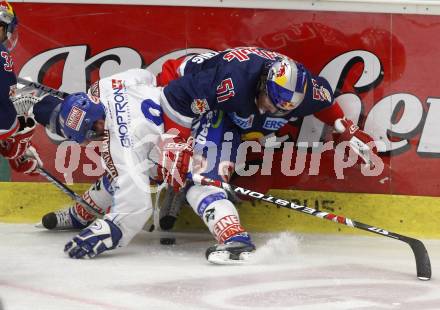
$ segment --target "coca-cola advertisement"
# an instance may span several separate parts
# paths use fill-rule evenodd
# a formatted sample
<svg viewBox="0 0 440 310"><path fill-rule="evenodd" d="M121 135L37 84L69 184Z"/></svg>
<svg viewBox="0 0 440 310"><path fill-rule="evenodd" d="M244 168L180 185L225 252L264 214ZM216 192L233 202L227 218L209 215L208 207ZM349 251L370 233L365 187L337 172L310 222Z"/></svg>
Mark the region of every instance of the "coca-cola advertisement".
<svg viewBox="0 0 440 310"><path fill-rule="evenodd" d="M204 53L236 47L255 46L269 49L288 56L301 63L313 73L326 78L346 116L377 141L381 164L372 169L338 155L333 146L325 143L331 140L333 129L311 116L295 121L287 133L296 146L288 152L281 147L274 150L270 168L265 167L263 160L256 155L251 162L257 169L252 177L238 174L234 181L256 190L264 191L270 188L288 188L312 190L437 196L438 188L434 173L440 166L440 141L437 137L440 99L435 69L440 61L436 56L440 43L434 39L440 26L435 16L313 11L191 7L171 7L126 5L13 3L19 20L19 41L12 54L17 75L68 93L87 90L98 79L133 68L147 68L157 75L165 61L191 53ZM41 155L47 169L67 183L93 181L103 173L97 143L82 147L74 143L57 143L48 138L42 126L33 140ZM10 181L46 181L42 178L32 178L12 173ZM9 173L4 169L3 178ZM290 164L286 166L286 155Z"/></svg>

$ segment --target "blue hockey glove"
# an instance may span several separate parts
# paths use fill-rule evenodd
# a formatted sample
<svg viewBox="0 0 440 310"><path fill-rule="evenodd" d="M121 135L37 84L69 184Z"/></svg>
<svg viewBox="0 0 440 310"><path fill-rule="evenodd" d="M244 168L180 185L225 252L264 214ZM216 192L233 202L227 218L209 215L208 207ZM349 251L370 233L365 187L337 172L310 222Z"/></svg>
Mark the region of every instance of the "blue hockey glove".
<svg viewBox="0 0 440 310"><path fill-rule="evenodd" d="M122 236L121 230L112 222L108 220L98 219L88 227L82 230L81 232L65 245L64 252L72 258L92 258L105 251L113 249L117 246Z"/></svg>

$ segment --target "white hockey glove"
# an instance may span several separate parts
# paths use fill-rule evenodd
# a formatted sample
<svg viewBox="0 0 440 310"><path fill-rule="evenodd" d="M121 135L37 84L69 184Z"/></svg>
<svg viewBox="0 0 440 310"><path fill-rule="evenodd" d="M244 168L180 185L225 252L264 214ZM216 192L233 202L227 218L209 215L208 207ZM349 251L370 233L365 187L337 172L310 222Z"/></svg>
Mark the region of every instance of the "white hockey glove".
<svg viewBox="0 0 440 310"><path fill-rule="evenodd" d="M377 149L373 139L370 135L363 131L356 125L350 120L344 118L342 119L337 119L335 122L334 127L336 131L335 137L337 143L344 142L344 141L348 142L351 148L361 159L364 163L370 166L374 166L371 159L372 157L372 153L377 154Z"/></svg>
<svg viewBox="0 0 440 310"><path fill-rule="evenodd" d="M24 86L21 84L17 84L18 87L15 91L14 95L10 98L15 108L18 115L31 115L32 107L48 94L41 90L30 86Z"/></svg>
<svg viewBox="0 0 440 310"><path fill-rule="evenodd" d="M30 94L27 94L23 95L19 95L12 98L11 99L12 102L18 115L29 115L31 110L33 106L41 100L41 99Z"/></svg>
<svg viewBox="0 0 440 310"><path fill-rule="evenodd" d="M122 232L118 226L112 222L108 220L97 219L88 227L82 230L81 232L65 245L64 252L71 258L92 258L102 253L102 252L116 248L122 236Z"/></svg>

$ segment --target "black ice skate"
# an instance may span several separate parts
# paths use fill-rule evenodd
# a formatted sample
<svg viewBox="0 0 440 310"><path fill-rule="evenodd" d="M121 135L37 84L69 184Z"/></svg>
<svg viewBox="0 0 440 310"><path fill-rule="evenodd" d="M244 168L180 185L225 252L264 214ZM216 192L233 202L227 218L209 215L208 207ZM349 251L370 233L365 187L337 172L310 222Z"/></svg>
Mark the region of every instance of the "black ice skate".
<svg viewBox="0 0 440 310"><path fill-rule="evenodd" d="M255 251L255 245L251 241L250 237L247 233L243 233L234 236L228 239L222 244L218 244L208 248L205 255L208 261L214 264L227 265L239 264L246 263L249 259L252 254L251 253Z"/></svg>
<svg viewBox="0 0 440 310"><path fill-rule="evenodd" d="M80 230L88 226L91 223L80 219L76 211L74 206L72 206L67 208L61 209L54 212L51 212L43 216L42 221L42 226L49 230Z"/></svg>

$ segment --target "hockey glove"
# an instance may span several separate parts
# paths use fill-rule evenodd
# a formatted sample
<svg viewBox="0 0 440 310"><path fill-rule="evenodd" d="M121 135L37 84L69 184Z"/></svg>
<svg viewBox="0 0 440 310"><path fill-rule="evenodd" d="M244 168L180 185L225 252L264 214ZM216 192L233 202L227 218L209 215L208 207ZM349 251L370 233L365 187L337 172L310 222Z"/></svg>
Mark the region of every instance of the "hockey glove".
<svg viewBox="0 0 440 310"><path fill-rule="evenodd" d="M36 149L32 146L29 146L26 151L24 155L14 159L9 159L9 164L12 169L17 172L22 173L33 176L38 175L37 168L43 166L43 164Z"/></svg>
<svg viewBox="0 0 440 310"><path fill-rule="evenodd" d="M175 193L185 186L186 182L186 176L189 171L191 159L193 153L192 144L192 140L191 136L186 142L181 136L173 136L167 135L161 142L159 147L160 149L160 160L158 170L159 178L172 186Z"/></svg>
<svg viewBox="0 0 440 310"><path fill-rule="evenodd" d="M69 255L70 258L92 258L102 253L102 252L116 248L122 236L122 232L118 226L109 220L98 219L88 227L82 230L81 232L65 245L64 252Z"/></svg>
<svg viewBox="0 0 440 310"><path fill-rule="evenodd" d="M334 126L336 133L335 137L337 143L347 141L352 149L361 159L366 165L372 166L373 164L371 159L372 157L372 153L377 154L377 149L375 145L372 137L362 130L350 120L343 118L341 119L337 119Z"/></svg>
<svg viewBox="0 0 440 310"><path fill-rule="evenodd" d="M14 135L1 142L0 147L0 154L4 157L8 159L15 159L20 157L24 154L31 144L31 140L35 131L36 126L36 122L32 117L26 116L20 116L17 118L20 124L19 129Z"/></svg>

